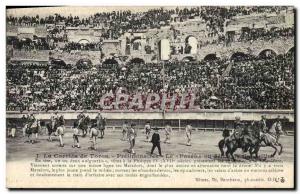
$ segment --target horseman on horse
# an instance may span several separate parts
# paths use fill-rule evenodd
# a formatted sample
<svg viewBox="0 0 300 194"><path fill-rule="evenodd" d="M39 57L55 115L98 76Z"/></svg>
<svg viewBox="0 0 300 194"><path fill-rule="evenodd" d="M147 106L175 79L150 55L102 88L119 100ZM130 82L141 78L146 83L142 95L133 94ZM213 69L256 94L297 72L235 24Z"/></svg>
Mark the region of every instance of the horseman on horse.
<svg viewBox="0 0 300 194"><path fill-rule="evenodd" d="M276 119L275 123L273 124L269 130L267 130L267 134L268 133L276 138L276 142L278 142L281 134L283 134L282 125L281 120L280 122L280 117L279 115Z"/></svg>
<svg viewBox="0 0 300 194"><path fill-rule="evenodd" d="M63 141L64 129L65 121L63 115L59 115L57 111L56 110L55 114L50 117L50 123L47 123L46 125L48 132L48 136L49 136L48 140L51 141L52 141L51 135L54 133L55 136L59 136L60 144L61 147L65 146L64 145Z"/></svg>
<svg viewBox="0 0 300 194"><path fill-rule="evenodd" d="M83 113L86 113L86 111L82 111L77 117L77 122L76 120L78 127L79 130L80 128L83 132L83 137L85 137L87 133L88 129L88 127L90 120L89 116L87 116Z"/></svg>
<svg viewBox="0 0 300 194"><path fill-rule="evenodd" d="M266 117L262 115L262 119L259 121L253 121L250 125L246 125L240 122L240 118L236 118L234 125L235 128L233 134L223 139L219 143L219 148L223 157L224 151L223 149L224 145L227 147L226 156L229 157L229 153L234 161L235 160L233 154L240 147L244 152L249 151L251 158L254 153L258 158L258 152L261 147L271 147L275 150L271 157L275 156L277 152L276 146L280 147L278 154L280 155L282 151L282 145L278 142L279 138L282 133L282 126L280 121L280 117L276 117L278 118L269 130L266 124Z"/></svg>
<svg viewBox="0 0 300 194"><path fill-rule="evenodd" d="M234 129L232 135L231 133L231 136L226 126L223 132L223 138L225 139L220 140L218 144L222 157L224 154L224 146L227 147L226 155L228 158L230 154L232 158L234 161L234 158L233 153L239 148L240 148L245 152L249 150L249 148L257 142L256 137L256 133L252 126L253 124L252 122L249 126L249 124L243 123L240 119L240 117L236 117L234 123Z"/></svg>
<svg viewBox="0 0 300 194"><path fill-rule="evenodd" d="M239 148L240 146L245 153L249 148L249 145L253 143L254 139L253 141L252 133L250 132L252 132L250 127L244 123L240 121L240 117L236 117L236 119L234 123L234 131L233 133L235 138L238 138L240 143Z"/></svg>
<svg viewBox="0 0 300 194"><path fill-rule="evenodd" d="M79 115L77 117L79 126L83 121L85 117L86 117L84 113L87 111L81 111Z"/></svg>
<svg viewBox="0 0 300 194"><path fill-rule="evenodd" d="M257 157L258 153L258 151L260 147L271 147L275 150L271 157L274 157L278 150L276 146L279 146L280 148L279 153L278 151L279 156L282 152L283 147L279 142L279 138L280 136L283 132L281 123L280 118L280 116L278 116L276 120L273 124L269 130L267 126L266 125L266 117L264 116L262 116L262 120L261 120L258 125L260 135L258 136L259 142L258 140L259 143L253 146L252 150L253 150L252 154L250 149L250 152L251 156L254 152L255 153Z"/></svg>
<svg viewBox="0 0 300 194"><path fill-rule="evenodd" d="M31 143L35 143L38 137L39 127L40 129L40 124L38 120L34 117L33 113L29 113L31 114L28 116L27 124L25 125L26 129L25 127L25 133L27 134L28 140ZM36 138L35 138L36 140L35 141L30 138L32 134L35 134Z"/></svg>

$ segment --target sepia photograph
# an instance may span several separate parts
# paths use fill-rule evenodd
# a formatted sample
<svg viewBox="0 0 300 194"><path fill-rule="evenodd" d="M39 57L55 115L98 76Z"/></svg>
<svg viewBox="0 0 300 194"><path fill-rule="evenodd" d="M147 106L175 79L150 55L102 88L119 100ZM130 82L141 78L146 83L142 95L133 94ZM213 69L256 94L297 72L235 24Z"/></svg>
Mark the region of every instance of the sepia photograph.
<svg viewBox="0 0 300 194"><path fill-rule="evenodd" d="M6 187L11 189L34 188L155 189L180 189L184 188L201 189L273 189L277 188L295 189L296 128L295 107L296 84L295 55L296 28L295 23L296 11L294 6L56 6L48 7L30 6L26 7L6 6Z"/></svg>

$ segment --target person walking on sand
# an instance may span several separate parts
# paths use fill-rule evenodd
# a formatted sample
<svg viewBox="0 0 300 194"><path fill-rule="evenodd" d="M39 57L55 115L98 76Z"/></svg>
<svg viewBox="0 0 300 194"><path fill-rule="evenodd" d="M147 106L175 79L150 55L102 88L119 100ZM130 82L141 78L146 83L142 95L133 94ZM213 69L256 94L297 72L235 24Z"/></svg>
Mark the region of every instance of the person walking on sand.
<svg viewBox="0 0 300 194"><path fill-rule="evenodd" d="M158 128L156 127L154 130L154 132L151 139L152 144L151 155L153 155L153 152L156 147L158 148L159 156L162 156L161 152L160 141L160 136L158 132Z"/></svg>
<svg viewBox="0 0 300 194"><path fill-rule="evenodd" d="M189 146L191 146L191 141L192 127L191 125L187 125L185 129L186 131L187 141L186 145Z"/></svg>
<svg viewBox="0 0 300 194"><path fill-rule="evenodd" d="M165 133L165 137L166 135L164 142L165 143L171 144L170 143L170 138L172 131L172 127L168 124L167 124L164 129Z"/></svg>
<svg viewBox="0 0 300 194"><path fill-rule="evenodd" d="M149 141L151 130L151 126L149 121L147 121L145 127L144 126L146 137L146 141Z"/></svg>
<svg viewBox="0 0 300 194"><path fill-rule="evenodd" d="M126 136L128 129L128 123L126 120L122 126L122 141L126 141Z"/></svg>
<svg viewBox="0 0 300 194"><path fill-rule="evenodd" d="M136 130L134 129L135 125L136 124L131 124L131 127L128 129L127 136L130 144L129 153L134 154L135 154L135 152L134 150L136 135L137 137Z"/></svg>

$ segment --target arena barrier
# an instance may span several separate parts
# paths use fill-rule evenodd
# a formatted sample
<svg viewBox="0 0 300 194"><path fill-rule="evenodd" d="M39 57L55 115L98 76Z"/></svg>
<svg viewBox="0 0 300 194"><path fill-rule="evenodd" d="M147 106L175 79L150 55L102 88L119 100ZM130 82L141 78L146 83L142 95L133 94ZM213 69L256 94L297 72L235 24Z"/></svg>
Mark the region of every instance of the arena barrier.
<svg viewBox="0 0 300 194"><path fill-rule="evenodd" d="M204 110L189 110L187 111L183 110L163 113L162 111L145 112L123 111L101 111L102 116L109 120L111 119L118 120L176 120L235 120L235 117L240 117L240 119L245 121L260 120L262 115L265 115L267 119L274 119L278 117L285 118L290 122L294 122L294 110L265 110L243 109L206 109ZM55 111L41 112L31 111L37 119L44 120L48 120ZM28 114L27 110L23 112L15 111L7 111L6 114L7 119L22 118L22 116ZM80 111L59 111L59 114L63 114L66 120L71 120L76 119ZM86 111L85 115L89 115L90 118L95 118L99 111Z"/></svg>
<svg viewBox="0 0 300 194"><path fill-rule="evenodd" d="M270 127L279 115L282 120L283 128L293 134L295 128L294 111L292 110L257 110L229 109L225 110L209 109L207 110L192 110L186 111L182 110L177 112L145 112L123 111L101 111L102 116L106 117L107 123L106 128L110 130L121 130L121 127L125 120L129 123L135 123L138 129L142 129L147 121L150 121L152 126L162 128L167 123L172 126L176 130L183 130L187 124L191 124L196 131L218 131L223 129L226 124L229 128L233 128L233 123L236 117L240 117L242 121L250 122L254 120L256 121L260 120L262 115L265 115L267 119L267 125ZM7 111L6 114L7 120L12 121L19 127L22 122L23 115L28 115L27 111L21 113L18 111ZM77 119L77 115L82 111L59 111L59 114L63 114L66 121L66 126L72 126L72 123ZM36 118L42 121L49 122L51 114L53 114L53 111L43 112L38 112L32 111ZM86 114L92 119L94 119L99 111L86 111Z"/></svg>

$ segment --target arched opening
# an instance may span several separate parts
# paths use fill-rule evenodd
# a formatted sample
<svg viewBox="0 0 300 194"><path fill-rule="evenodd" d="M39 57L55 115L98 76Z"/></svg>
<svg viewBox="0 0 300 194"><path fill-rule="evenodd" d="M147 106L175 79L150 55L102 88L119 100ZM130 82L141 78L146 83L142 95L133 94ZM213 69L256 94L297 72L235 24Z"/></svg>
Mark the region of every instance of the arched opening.
<svg viewBox="0 0 300 194"><path fill-rule="evenodd" d="M272 58L276 57L277 53L276 55L276 52L271 49L266 49L264 50L259 53L259 57L262 58Z"/></svg>
<svg viewBox="0 0 300 194"><path fill-rule="evenodd" d="M159 46L159 56L160 60L169 60L170 58L171 49L170 45L170 41L167 39L164 39L160 40L158 44Z"/></svg>
<svg viewBox="0 0 300 194"><path fill-rule="evenodd" d="M12 45L18 42L18 38L15 36L7 36L6 40L7 44L8 45Z"/></svg>
<svg viewBox="0 0 300 194"><path fill-rule="evenodd" d="M91 68L92 66L92 64L91 60L87 59L81 59L77 61L76 65L77 69L85 69L86 70Z"/></svg>
<svg viewBox="0 0 300 194"><path fill-rule="evenodd" d="M132 49L138 51L140 51L142 49L141 40L139 39L135 39L137 40L132 41Z"/></svg>
<svg viewBox="0 0 300 194"><path fill-rule="evenodd" d="M66 62L60 59L52 59L51 62L51 68L56 69L67 69L71 68L70 65L68 65L65 63Z"/></svg>
<svg viewBox="0 0 300 194"><path fill-rule="evenodd" d="M188 36L185 41L185 54L196 54L197 52L198 41L197 40L194 36Z"/></svg>
<svg viewBox="0 0 300 194"><path fill-rule="evenodd" d="M145 64L145 61L143 59L139 58L134 58L130 60L130 64Z"/></svg>
<svg viewBox="0 0 300 194"><path fill-rule="evenodd" d="M252 37L250 37L251 31L249 27L242 27L241 30L241 34L239 38L241 42L241 40L248 40Z"/></svg>
<svg viewBox="0 0 300 194"><path fill-rule="evenodd" d="M114 58L107 58L109 59L105 59L102 64L102 67L108 69L115 68L119 65L118 61Z"/></svg>
<svg viewBox="0 0 300 194"><path fill-rule="evenodd" d="M209 54L204 57L204 61L210 61L217 60L217 58L216 54Z"/></svg>
<svg viewBox="0 0 300 194"><path fill-rule="evenodd" d="M197 60L193 57L191 56L187 56L183 58L182 61L186 62L190 62L195 61Z"/></svg>
<svg viewBox="0 0 300 194"><path fill-rule="evenodd" d="M20 40L17 44L17 48L20 49L25 48L30 46L33 41L31 40L33 39L27 38L24 38L20 39Z"/></svg>
<svg viewBox="0 0 300 194"><path fill-rule="evenodd" d="M103 64L109 64L107 65L112 64L118 64L118 61L113 58L110 58L105 60L104 59Z"/></svg>
<svg viewBox="0 0 300 194"><path fill-rule="evenodd" d="M293 47L289 49L286 54L289 55L294 55L295 53L295 48Z"/></svg>
<svg viewBox="0 0 300 194"><path fill-rule="evenodd" d="M247 60L249 57L250 56L242 52L236 52L235 54L234 52L230 58L230 60L236 61L240 61Z"/></svg>
<svg viewBox="0 0 300 194"><path fill-rule="evenodd" d="M77 42L80 44L86 44L90 43L90 41L86 39L82 39Z"/></svg>
<svg viewBox="0 0 300 194"><path fill-rule="evenodd" d="M32 39L28 38L22 38L20 41L23 43L31 43L32 41Z"/></svg>

